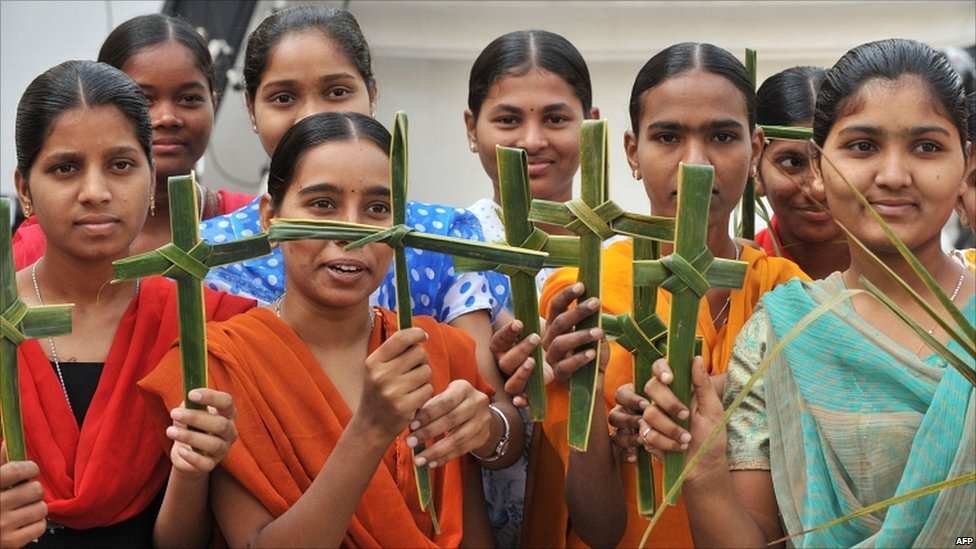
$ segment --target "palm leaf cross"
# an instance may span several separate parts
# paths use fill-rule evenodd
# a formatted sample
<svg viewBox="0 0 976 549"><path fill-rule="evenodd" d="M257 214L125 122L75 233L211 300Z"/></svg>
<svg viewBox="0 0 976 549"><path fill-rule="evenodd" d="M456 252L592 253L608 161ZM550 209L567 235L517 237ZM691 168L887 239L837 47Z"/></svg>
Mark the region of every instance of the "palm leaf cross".
<svg viewBox="0 0 976 549"><path fill-rule="evenodd" d="M10 219L11 203L10 198L0 198L0 251L2 258L0 269L0 338L0 418L2 422L2 432L6 447L7 458L12 461L26 460L26 451L20 402L17 349L22 342L29 339L67 334L71 332L72 304L29 307L18 298L12 248Z"/></svg>

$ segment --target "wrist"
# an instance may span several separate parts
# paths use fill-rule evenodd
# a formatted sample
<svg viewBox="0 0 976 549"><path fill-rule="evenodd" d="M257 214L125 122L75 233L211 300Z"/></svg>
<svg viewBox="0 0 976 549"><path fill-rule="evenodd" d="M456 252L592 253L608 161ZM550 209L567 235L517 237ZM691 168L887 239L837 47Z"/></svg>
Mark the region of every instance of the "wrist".
<svg viewBox="0 0 976 549"><path fill-rule="evenodd" d="M487 448L483 447L475 451L469 453L482 463L491 463L503 458L506 454L510 445L511 429L511 425L509 420L502 410L494 404L488 404L489 408L493 415L498 417L501 427L501 434L495 441L495 443Z"/></svg>

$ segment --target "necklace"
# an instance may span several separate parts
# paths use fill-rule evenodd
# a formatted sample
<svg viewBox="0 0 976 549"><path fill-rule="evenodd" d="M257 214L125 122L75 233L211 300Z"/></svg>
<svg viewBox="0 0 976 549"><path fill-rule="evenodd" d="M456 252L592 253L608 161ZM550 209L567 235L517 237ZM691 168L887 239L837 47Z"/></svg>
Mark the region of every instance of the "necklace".
<svg viewBox="0 0 976 549"><path fill-rule="evenodd" d="M278 299L274 301L272 305L272 309L276 316L280 319L282 316L282 302L285 297L286 293L285 291ZM369 321L370 333L373 329L375 324L375 312L371 309L369 316Z"/></svg>
<svg viewBox="0 0 976 549"><path fill-rule="evenodd" d="M55 367L56 373L69 409L73 414L73 409L65 384L59 359L54 341L53 336L48 336L48 341L51 353L51 358ZM40 289L36 273L38 261L31 266L31 277L37 300L40 305L45 305ZM137 279L135 285L135 294L138 295L140 287L141 279Z"/></svg>
<svg viewBox="0 0 976 549"><path fill-rule="evenodd" d="M722 307L718 312L712 319L713 326L717 321L726 311L730 305L731 289ZM741 250L739 243L734 240L733 239L733 243L735 250L735 259L737 262L740 258ZM728 322L728 317L723 321L723 325Z"/></svg>
<svg viewBox="0 0 976 549"><path fill-rule="evenodd" d="M960 291L965 280L965 276L967 271L966 268L962 268L962 271L952 292L949 297L951 303L954 303ZM930 336L935 334L934 332L938 325L932 327L926 331ZM925 346L925 342L923 341L916 351L915 355L919 354Z"/></svg>

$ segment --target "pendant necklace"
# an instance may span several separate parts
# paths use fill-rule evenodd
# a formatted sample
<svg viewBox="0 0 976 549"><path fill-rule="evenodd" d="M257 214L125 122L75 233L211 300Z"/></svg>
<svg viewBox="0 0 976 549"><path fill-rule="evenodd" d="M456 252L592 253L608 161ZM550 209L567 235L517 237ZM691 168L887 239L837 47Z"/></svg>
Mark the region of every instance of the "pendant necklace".
<svg viewBox="0 0 976 549"><path fill-rule="evenodd" d="M62 372L62 370L53 336L48 336L48 341L51 353L51 358L53 362L60 385L61 385L64 396L69 408L73 412L73 408L67 391ZM31 276L36 298L40 305L45 305L40 289L36 273L38 261L33 264L31 268ZM137 279L135 285L135 294L138 295L140 287L141 279Z"/></svg>

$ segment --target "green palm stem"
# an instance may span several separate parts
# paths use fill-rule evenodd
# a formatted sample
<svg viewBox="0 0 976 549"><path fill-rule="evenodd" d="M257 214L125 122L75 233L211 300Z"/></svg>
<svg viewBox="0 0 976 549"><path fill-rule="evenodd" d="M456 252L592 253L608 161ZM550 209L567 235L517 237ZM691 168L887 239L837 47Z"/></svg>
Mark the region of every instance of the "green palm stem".
<svg viewBox="0 0 976 549"><path fill-rule="evenodd" d="M172 241L156 250L116 261L113 265L116 281L133 279L159 274L175 279L177 288L180 351L185 405L192 409L203 409L202 405L192 402L187 395L193 389L207 386L207 350L205 324L205 312L202 281L212 267L270 253L270 246L264 234L216 246L201 241L199 232L200 214L195 174L168 178Z"/></svg>
<svg viewBox="0 0 976 549"><path fill-rule="evenodd" d="M747 263L715 258L707 247L707 222L714 171L712 166L681 164L679 166L677 207L674 252L659 261L634 261L634 285L659 285L672 294L667 340L667 359L674 376L671 388L680 401L687 406L690 399L691 387L691 366L695 351L695 334L700 300L709 289L717 287L728 288L740 288L744 279ZM684 452L670 452L665 455L663 489L667 492L674 484L684 465ZM664 501L671 506L676 503L676 499ZM686 420L677 422L687 429Z"/></svg>
<svg viewBox="0 0 976 549"><path fill-rule="evenodd" d="M757 199L756 190L756 180L754 175L750 174L748 177L741 201L741 231L740 236L745 239L752 240L755 236L755 202ZM750 77L753 90L755 90L757 82L756 71L756 51L748 48L745 51L745 66Z"/></svg>
<svg viewBox="0 0 976 549"><path fill-rule="evenodd" d="M8 461L22 461L27 458L20 401L18 364L18 347L25 340L71 333L72 304L28 307L18 296L12 248L11 220L11 203L9 198L0 198L0 297L0 417Z"/></svg>

